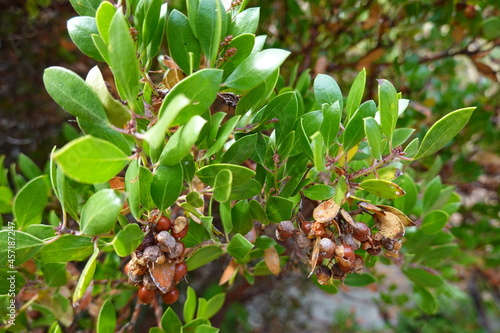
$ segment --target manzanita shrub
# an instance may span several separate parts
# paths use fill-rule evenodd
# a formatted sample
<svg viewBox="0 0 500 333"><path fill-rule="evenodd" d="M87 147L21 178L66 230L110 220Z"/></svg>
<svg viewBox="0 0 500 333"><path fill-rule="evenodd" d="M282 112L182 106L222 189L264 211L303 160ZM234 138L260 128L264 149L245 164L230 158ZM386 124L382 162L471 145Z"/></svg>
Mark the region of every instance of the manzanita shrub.
<svg viewBox="0 0 500 333"><path fill-rule="evenodd" d="M83 134L62 147L54 149L45 175L26 155L19 158L20 175L11 170L14 197L4 169L1 175L1 213L12 213L14 218L0 233L2 276L15 271L16 325L9 328L48 326L53 333L76 322L82 328L95 326L98 332L133 329L141 304L152 304L156 310L176 302L180 292L186 295L182 321L170 306L157 315L158 326L152 332L217 332L209 320L224 304L224 293L201 299L184 282L186 274L224 256L230 257L225 269L213 281L231 285L235 279L245 279L251 284L261 275L279 274L292 254L303 253L305 280L310 274L322 289L335 293L339 284L361 286L376 282L375 261L396 262L413 284L416 304L427 314L437 311L436 291L444 285L443 279L431 264L454 250L447 232L442 231L450 215L458 209L459 199L451 187L443 186L439 177L417 185L407 165L412 161L438 152L465 126L475 108L456 109L436 122L422 138L412 138L413 128L397 128L397 119L409 104L387 80L378 80L378 101L363 101L366 73L362 69L346 95L331 76L319 74L312 83L306 72L288 88L281 82L279 68L290 53L280 49L264 49L266 36L255 36L259 18L259 8L245 8L248 1L187 0L187 16L159 0L111 2L73 0L74 9L81 15L68 21L69 35L82 52L110 67L115 83L106 82L100 67L93 67L84 79L66 68L48 67L43 75L46 90L62 108L75 117ZM8 304L14 296L2 291L2 304ZM94 314L80 321L75 316L86 310ZM28 309L36 310L42 316L27 316ZM98 307L88 308L93 298Z"/></svg>

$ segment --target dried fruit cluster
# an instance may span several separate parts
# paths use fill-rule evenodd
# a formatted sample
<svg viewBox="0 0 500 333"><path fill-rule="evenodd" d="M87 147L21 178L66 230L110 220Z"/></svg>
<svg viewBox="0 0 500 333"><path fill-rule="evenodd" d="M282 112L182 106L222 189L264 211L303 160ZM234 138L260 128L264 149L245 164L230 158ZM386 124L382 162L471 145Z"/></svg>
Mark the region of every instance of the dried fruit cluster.
<svg viewBox="0 0 500 333"><path fill-rule="evenodd" d="M300 228L296 228L292 221L283 221L278 225L276 233L277 239L283 241L293 236L296 244L300 249L306 249L310 257L311 273L315 270L318 281L322 284L327 284L332 279L344 279L347 273L358 273L364 270L364 262L363 257L354 251L361 249L372 255L380 255L385 249L385 255L397 258L402 244L401 239L405 231L405 226L415 225L408 217L394 207L381 205L375 205L364 202L359 203L359 209L349 213L332 199L318 204L313 213L314 222L306 221L299 215ZM362 222L356 222L352 217L361 214L370 214L373 218L376 230L372 230L368 225Z"/></svg>
<svg viewBox="0 0 500 333"><path fill-rule="evenodd" d="M188 230L188 222L186 218L182 216L176 218L173 223L168 217L162 215L161 217L153 216L151 220L151 224L145 227L145 236L143 241L133 254L131 260L125 265L125 271L131 284L140 286L138 293L138 301L143 304L148 304L152 302L155 297L156 291L160 292L162 300L167 304L171 304L177 301L179 295L179 291L175 286L184 278L187 273L188 268L184 256L185 245L180 239L184 238Z"/></svg>

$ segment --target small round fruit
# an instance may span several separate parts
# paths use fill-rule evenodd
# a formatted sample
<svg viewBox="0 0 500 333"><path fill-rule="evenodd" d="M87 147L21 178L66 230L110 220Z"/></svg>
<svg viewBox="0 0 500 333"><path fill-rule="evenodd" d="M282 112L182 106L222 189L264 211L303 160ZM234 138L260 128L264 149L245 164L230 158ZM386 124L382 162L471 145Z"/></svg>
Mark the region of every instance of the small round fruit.
<svg viewBox="0 0 500 333"><path fill-rule="evenodd" d="M183 261L176 264L175 266L174 281L179 281L183 279L186 276L188 269L186 262Z"/></svg>
<svg viewBox="0 0 500 333"><path fill-rule="evenodd" d="M176 238L176 239L180 239L184 238L188 231L189 223L188 225L188 220L183 216L178 216L174 221L172 227L172 236Z"/></svg>
<svg viewBox="0 0 500 333"><path fill-rule="evenodd" d="M174 250L176 245L176 241L174 237L167 231L161 231L161 232L157 234L156 238L159 247L163 252L168 253Z"/></svg>
<svg viewBox="0 0 500 333"><path fill-rule="evenodd" d="M301 224L301 228L305 235L308 235L311 230L312 226L312 222L307 221L303 221Z"/></svg>
<svg viewBox="0 0 500 333"><path fill-rule="evenodd" d="M178 240L183 238L185 237L187 233L189 228L189 224L186 224L182 230L181 228L178 232L174 231L177 229L173 228L172 229L172 236Z"/></svg>
<svg viewBox="0 0 500 333"><path fill-rule="evenodd" d="M138 299L139 303L143 304L147 304L151 303L154 299L155 295L155 290L149 290L145 287L143 286L139 289L138 294Z"/></svg>
<svg viewBox="0 0 500 333"><path fill-rule="evenodd" d="M166 293L165 294L161 294L161 297L164 303L168 305L175 303L178 300L179 296L179 292L177 288L175 286L173 289Z"/></svg>
<svg viewBox="0 0 500 333"><path fill-rule="evenodd" d="M334 257L336 245L330 238L322 238L319 243L319 250L322 256L323 255L325 258L330 259Z"/></svg>
<svg viewBox="0 0 500 333"><path fill-rule="evenodd" d="M171 220L166 216L162 215L158 221L154 228L154 230L158 233L162 231L169 231L171 227Z"/></svg>
<svg viewBox="0 0 500 333"><path fill-rule="evenodd" d="M316 271L316 275L319 283L324 285L325 283L326 285L332 276L332 272L330 268L329 268L325 265L321 265L317 267Z"/></svg>
<svg viewBox="0 0 500 333"><path fill-rule="evenodd" d="M367 241L369 236L371 235L371 231L370 229L365 223L361 222L356 222L356 227L353 232L353 237L358 240L358 241L363 242Z"/></svg>
<svg viewBox="0 0 500 333"><path fill-rule="evenodd" d="M129 260L124 267L124 271L125 275L128 275L129 274L129 270L130 262Z"/></svg>
<svg viewBox="0 0 500 333"><path fill-rule="evenodd" d="M292 237L295 233L296 231L295 227L291 221L283 221L279 223L277 227L277 231L281 237L286 238Z"/></svg>

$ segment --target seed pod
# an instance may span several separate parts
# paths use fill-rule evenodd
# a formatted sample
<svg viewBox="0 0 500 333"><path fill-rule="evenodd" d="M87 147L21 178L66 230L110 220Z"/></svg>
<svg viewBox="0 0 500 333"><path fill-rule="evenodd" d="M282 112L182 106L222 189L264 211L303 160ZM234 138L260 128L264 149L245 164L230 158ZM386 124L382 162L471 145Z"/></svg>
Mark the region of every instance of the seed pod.
<svg viewBox="0 0 500 333"><path fill-rule="evenodd" d="M161 294L161 297L164 303L168 305L175 303L178 300L179 296L179 292L177 288L176 287L172 287L174 288L168 292L164 294Z"/></svg>
<svg viewBox="0 0 500 333"><path fill-rule="evenodd" d="M155 296L155 291L153 290L148 290L143 286L139 289L138 294L138 299L139 303L144 304L148 304L152 302Z"/></svg>
<svg viewBox="0 0 500 333"><path fill-rule="evenodd" d="M398 258L399 256L399 252L397 251L391 250L385 251L385 256L394 258Z"/></svg>
<svg viewBox="0 0 500 333"><path fill-rule="evenodd" d="M312 224L311 231L308 236L310 238L314 238L316 237L323 238L327 236L327 232L325 228L325 224L317 222L313 222Z"/></svg>
<svg viewBox="0 0 500 333"><path fill-rule="evenodd" d="M143 275L136 275L130 272L129 271L128 278L128 282L133 285L142 285L143 279Z"/></svg>
<svg viewBox="0 0 500 333"><path fill-rule="evenodd" d="M279 231L277 230L276 229L275 233L276 239L279 241L284 242L288 239L280 235Z"/></svg>
<svg viewBox="0 0 500 333"><path fill-rule="evenodd" d="M157 287L151 276L148 271L148 273L143 275L143 285L146 289L151 290L156 290L157 288Z"/></svg>
<svg viewBox="0 0 500 333"><path fill-rule="evenodd" d="M362 222L356 222L356 228L354 228L353 233L353 237L358 240L358 241L363 242L367 241L369 236L371 235L371 231L369 227L364 223Z"/></svg>
<svg viewBox="0 0 500 333"><path fill-rule="evenodd" d="M332 274L332 278L337 279L341 279L345 276L346 272L341 269L338 263L335 263L331 268Z"/></svg>
<svg viewBox="0 0 500 333"><path fill-rule="evenodd" d="M342 245L337 246L335 250L335 255L336 259L339 258L351 261L352 262L354 262L355 258L355 255L351 247L345 244L340 244Z"/></svg>
<svg viewBox="0 0 500 333"><path fill-rule="evenodd" d="M303 234L299 234L301 235L298 235L296 239L295 238L296 244L299 248L303 249L307 248L311 246L311 240L304 235Z"/></svg>
<svg viewBox="0 0 500 333"><path fill-rule="evenodd" d="M320 253L324 258L329 259L333 258L333 257L335 253L336 244L329 238L322 238L320 241L319 245L320 249Z"/></svg>
<svg viewBox="0 0 500 333"><path fill-rule="evenodd" d="M143 256L143 252L136 250L132 253L132 257L131 261L133 261L137 263L138 265L145 266L148 264Z"/></svg>
<svg viewBox="0 0 500 333"><path fill-rule="evenodd" d="M336 203L333 199L330 199L323 202L315 208L313 212L313 216L316 222L323 223L327 223L337 216L338 213L340 208L340 205Z"/></svg>
<svg viewBox="0 0 500 333"><path fill-rule="evenodd" d="M343 242L346 246L347 245L354 251L355 251L360 248L361 244L362 243L358 240L352 237L352 235L348 234L343 236Z"/></svg>
<svg viewBox="0 0 500 333"><path fill-rule="evenodd" d="M175 268L174 281L179 281L183 279L186 276L188 269L187 265L185 261L176 263Z"/></svg>
<svg viewBox="0 0 500 333"><path fill-rule="evenodd" d="M295 227L291 221L283 221L279 223L277 227L277 231L281 237L285 238L285 239L293 236L294 234L295 236L296 231Z"/></svg>
<svg viewBox="0 0 500 333"><path fill-rule="evenodd" d="M158 263L162 264L165 260L165 257L159 246L154 245L156 246L150 246L145 249L143 253L143 255L144 259L150 262Z"/></svg>
<svg viewBox="0 0 500 333"><path fill-rule="evenodd" d="M177 259L183 255L185 248L184 243L180 241L177 241L175 246L173 250L170 252L166 254L167 258L171 260Z"/></svg>
<svg viewBox="0 0 500 333"><path fill-rule="evenodd" d="M128 272L132 274L137 276L141 276L144 275L147 270L147 266L143 266L138 264L137 261L132 260L127 264L128 270Z"/></svg>
<svg viewBox="0 0 500 333"><path fill-rule="evenodd" d="M374 246L367 249L365 250L370 254L376 256L380 255L382 252L382 247L380 246Z"/></svg>
<svg viewBox="0 0 500 333"><path fill-rule="evenodd" d="M172 236L177 239L181 239L184 238L188 231L188 222L186 218L182 216L178 216L174 221L172 228Z"/></svg>
<svg viewBox="0 0 500 333"><path fill-rule="evenodd" d="M393 251L394 247L395 240L385 237L381 240L381 242L382 246L387 250L391 251L392 249Z"/></svg>
<svg viewBox="0 0 500 333"><path fill-rule="evenodd" d="M319 283L323 285L328 284L328 282L332 276L332 272L330 268L329 268L325 265L321 265L317 267L316 271L316 275Z"/></svg>
<svg viewBox="0 0 500 333"><path fill-rule="evenodd" d="M157 234L156 238L159 247L163 252L168 253L175 249L176 241L174 237L167 231L161 231L161 232Z"/></svg>
<svg viewBox="0 0 500 333"><path fill-rule="evenodd" d="M171 223L170 219L166 216L162 215L156 224L154 228L154 230L158 233L162 231L169 231L171 227Z"/></svg>

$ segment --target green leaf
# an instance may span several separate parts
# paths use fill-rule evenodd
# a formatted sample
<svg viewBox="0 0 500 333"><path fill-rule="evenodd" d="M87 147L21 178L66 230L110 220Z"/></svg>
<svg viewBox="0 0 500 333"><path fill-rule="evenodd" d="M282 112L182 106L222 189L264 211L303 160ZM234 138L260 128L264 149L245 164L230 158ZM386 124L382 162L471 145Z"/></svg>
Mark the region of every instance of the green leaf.
<svg viewBox="0 0 500 333"><path fill-rule="evenodd" d="M326 170L325 166L323 144L323 138L320 132L319 131L317 132L311 136L311 145L313 153L313 160L315 169L320 172Z"/></svg>
<svg viewBox="0 0 500 333"><path fill-rule="evenodd" d="M98 97L92 89L86 84L84 80L75 73L67 69L60 67L50 67L44 70L43 78L44 84L47 91L56 102L69 113L83 120L93 123L107 123L107 115Z"/></svg>
<svg viewBox="0 0 500 333"><path fill-rule="evenodd" d="M246 167L229 164L214 164L210 165L200 168L196 174L201 181L206 184L210 186L215 186L215 178L220 171L224 169L228 169L232 174L233 178L232 182L233 186L242 184L246 182L255 176L255 172L252 170Z"/></svg>
<svg viewBox="0 0 500 333"><path fill-rule="evenodd" d="M443 147L454 137L461 131L468 121L476 107L470 107L457 110L450 113L438 120L427 132L423 140L417 153L413 159L417 159L431 155Z"/></svg>
<svg viewBox="0 0 500 333"><path fill-rule="evenodd" d="M90 136L84 136L69 143L59 150L54 155L55 159L67 175L80 182L90 184L107 182L110 179L118 174L126 165L129 161L127 156L118 148L114 145L106 141Z"/></svg>
<svg viewBox="0 0 500 333"><path fill-rule="evenodd" d="M46 245L36 254L35 258L42 262L53 263L75 261L81 261L87 258L92 254L94 247L90 237L71 235L63 235L63 236L52 242Z"/></svg>
<svg viewBox="0 0 500 333"><path fill-rule="evenodd" d="M140 185L140 201L142 205L143 205L145 209L150 210L154 207L154 202L151 196L151 186L153 179L153 175L150 170L142 166L141 166L139 171Z"/></svg>
<svg viewBox="0 0 500 333"><path fill-rule="evenodd" d="M210 245L201 248L197 251L190 257L186 261L189 271L194 270L220 257L224 252L219 246L215 245Z"/></svg>
<svg viewBox="0 0 500 333"><path fill-rule="evenodd" d="M262 206L259 202L255 200L251 200L249 203L252 219L256 220L260 222L265 225L269 224L270 222L263 207Z"/></svg>
<svg viewBox="0 0 500 333"><path fill-rule="evenodd" d="M96 47L92 39L91 35L99 33L96 22L96 20L94 17L82 16L77 16L67 21L67 27L69 35L71 39L78 48L86 55L98 61L104 61L100 53Z"/></svg>
<svg viewBox="0 0 500 333"><path fill-rule="evenodd" d="M94 251L92 255L87 262L80 276L73 295L73 303L77 303L83 296L86 290L92 281L97 263L97 257L99 253L98 247L95 247Z"/></svg>
<svg viewBox="0 0 500 333"><path fill-rule="evenodd" d="M261 193L262 189L262 185L255 179L251 179L241 184L234 185L234 179L229 200L241 200L248 199L257 195Z"/></svg>
<svg viewBox="0 0 500 333"><path fill-rule="evenodd" d="M48 201L47 195L48 193L46 176L40 176L35 178L23 186L16 195L13 202L13 210L14 216L20 229L23 229L31 224L39 223L42 218L42 214Z"/></svg>
<svg viewBox="0 0 500 333"><path fill-rule="evenodd" d="M279 77L279 68L277 68L269 77L257 86L246 93L240 100L237 105L236 110L236 115L243 115L250 111L251 113L259 109L269 98L273 92Z"/></svg>
<svg viewBox="0 0 500 333"><path fill-rule="evenodd" d="M156 124L145 133L144 138L150 145L152 149L158 149L165 140L165 136L168 129L173 123L178 114L189 105L190 102L191 101L181 94L176 96L175 96L165 108L165 109L161 114Z"/></svg>
<svg viewBox="0 0 500 333"><path fill-rule="evenodd" d="M331 186L322 184L318 184L310 187L302 191L304 195L308 198L312 200L325 200L329 199L333 197L335 193L335 189Z"/></svg>
<svg viewBox="0 0 500 333"><path fill-rule="evenodd" d="M57 218L57 224L47 225L48 224L37 224L31 225L26 228L25 232L30 234L38 238L43 240L51 238L55 236L55 234L54 225L59 225L60 221L58 217L55 212L56 211L51 211L50 214L56 218ZM51 216L49 216L49 221L51 218Z"/></svg>
<svg viewBox="0 0 500 333"><path fill-rule="evenodd" d="M110 29L111 22L117 10L115 6L109 2L101 2L99 7L96 13L96 21L99 34L103 41L107 44L109 43L109 39Z"/></svg>
<svg viewBox="0 0 500 333"><path fill-rule="evenodd" d="M393 199L401 196L405 194L404 190L396 184L386 180L376 179L371 179L363 181L359 185L360 187L369 193L374 195L380 197L388 199Z"/></svg>
<svg viewBox="0 0 500 333"><path fill-rule="evenodd" d="M440 176L436 176L428 183L425 189L422 199L423 207L423 211L427 213L438 200L440 195L440 192L443 186L441 180Z"/></svg>
<svg viewBox="0 0 500 333"><path fill-rule="evenodd" d="M67 281L67 276L66 263L45 263L42 267L44 278L48 286L53 287L60 287L66 285Z"/></svg>
<svg viewBox="0 0 500 333"><path fill-rule="evenodd" d="M238 261L242 262L250 252L253 247L253 246L245 237L240 234L236 234L230 241L227 248L227 253L233 257Z"/></svg>
<svg viewBox="0 0 500 333"><path fill-rule="evenodd" d="M219 206L219 211L222 224L226 235L230 233L232 231L233 227L232 217L231 212L231 204L230 200L225 202L221 202Z"/></svg>
<svg viewBox="0 0 500 333"><path fill-rule="evenodd" d="M415 130L416 129L408 128L399 128L394 131L394 132L392 140L392 146L395 147L402 145L411 135Z"/></svg>
<svg viewBox="0 0 500 333"><path fill-rule="evenodd" d="M78 14L84 16L95 16L96 11L100 4L101 4L101 0L71 0L69 1Z"/></svg>
<svg viewBox="0 0 500 333"><path fill-rule="evenodd" d="M188 18L180 12L174 9L169 16L167 26L167 38L169 42L169 53L175 62L186 74L191 74L200 67L201 49L199 43L190 26Z"/></svg>
<svg viewBox="0 0 500 333"><path fill-rule="evenodd" d="M48 333L63 333L63 332L57 320L50 325L50 326L48 330ZM77 1L75 0L69 0L72 1Z"/></svg>
<svg viewBox="0 0 500 333"><path fill-rule="evenodd" d="M347 124L344 131L343 136L343 147L344 151L348 151L359 143L365 137L364 124L364 118L371 117L375 116L376 110L376 104L371 100L362 104L358 109L352 116L350 120Z"/></svg>
<svg viewBox="0 0 500 333"><path fill-rule="evenodd" d="M484 19L481 23L484 35L484 37L488 40L492 41L500 37L500 18L498 17L489 17L485 19Z"/></svg>
<svg viewBox="0 0 500 333"><path fill-rule="evenodd" d="M364 122L364 131L367 138L368 143L370 150L370 154L374 159L378 160L382 160L382 152L383 148L382 133L380 127L376 121L371 117L363 118Z"/></svg>
<svg viewBox="0 0 500 333"><path fill-rule="evenodd" d="M433 274L422 268L410 267L403 270L404 274L411 280L415 283L423 287L427 287L436 288L444 285L444 280L438 275Z"/></svg>
<svg viewBox="0 0 500 333"><path fill-rule="evenodd" d="M196 35L200 43L200 45L207 59L207 67L212 67L215 63L217 56L222 35L223 27L226 23L226 14L223 6L220 0L200 0L197 8L196 21L197 23L195 27Z"/></svg>
<svg viewBox="0 0 500 333"><path fill-rule="evenodd" d="M231 171L227 169L222 169L217 175L215 179L215 183L213 189L213 195L214 199L220 202L224 202L228 201L231 192L232 184L232 175Z"/></svg>
<svg viewBox="0 0 500 333"><path fill-rule="evenodd" d="M206 120L199 116L193 116L187 123L183 125L172 135L162 151L159 161L160 164L164 166L171 166L179 163L185 156L189 154L193 146L197 140L203 127L206 122Z"/></svg>
<svg viewBox="0 0 500 333"><path fill-rule="evenodd" d="M101 308L97 320L97 333L111 333L115 332L116 322L117 320L116 315L115 308L112 302L108 298L104 303Z"/></svg>
<svg viewBox="0 0 500 333"><path fill-rule="evenodd" d="M379 104L380 120L381 128L382 132L391 143L393 134L396 124L398 116L398 99L397 92L393 86L390 82L386 80L381 79L377 81L379 82L378 91Z"/></svg>
<svg viewBox="0 0 500 333"><path fill-rule="evenodd" d="M266 213L269 220L275 223L278 223L282 221L289 220L291 216L294 205L293 201L281 197L273 196L269 198L269 199L266 205Z"/></svg>
<svg viewBox="0 0 500 333"><path fill-rule="evenodd" d="M183 188L183 170L181 165L178 163L171 166L159 166L154 175L151 185L151 195L153 200L160 210L163 211L172 205L178 198Z"/></svg>
<svg viewBox="0 0 500 333"><path fill-rule="evenodd" d="M182 332L185 333L204 333L203 328L209 326L211 326L209 321L207 319L203 318L198 318L185 324L182 328Z"/></svg>
<svg viewBox="0 0 500 333"><path fill-rule="evenodd" d="M335 141L339 130L342 113L339 102L332 103L334 105L322 104L323 121L320 130L325 142L328 147L332 145Z"/></svg>
<svg viewBox="0 0 500 333"><path fill-rule="evenodd" d="M346 117L348 121L353 115L358 108L361 102L363 96L366 83L366 71L364 67L357 76L355 80L352 85L347 98L346 105Z"/></svg>
<svg viewBox="0 0 500 333"><path fill-rule="evenodd" d="M107 141L113 144L117 147L123 152L128 155L136 147L130 137L126 137L125 134L119 133L107 125L109 124L98 124L86 121L82 119L77 119L79 126L85 134Z"/></svg>
<svg viewBox="0 0 500 333"><path fill-rule="evenodd" d="M414 208L417 201L418 191L417 187L413 179L407 174L403 174L402 176L398 178L398 184L406 193L404 196L394 199L394 206L400 210L407 213L411 213Z"/></svg>
<svg viewBox="0 0 500 333"><path fill-rule="evenodd" d="M109 53L107 45L100 35L94 34L92 34L91 37L93 42L95 46L106 63L110 64L109 57Z"/></svg>
<svg viewBox="0 0 500 333"><path fill-rule="evenodd" d="M424 216L420 230L427 234L434 234L442 230L442 229L446 224L450 216L445 212L441 210L435 210Z"/></svg>
<svg viewBox="0 0 500 333"><path fill-rule="evenodd" d="M219 331L219 329L208 324L200 324L200 325L196 327L194 333L218 333Z"/></svg>
<svg viewBox="0 0 500 333"><path fill-rule="evenodd" d="M298 108L298 102L296 92L286 92L279 95L270 102L264 109L260 121L261 125L265 125L269 121L275 118L279 120L274 125L276 129L276 142L278 145L282 143L284 139L293 129L297 118Z"/></svg>
<svg viewBox="0 0 500 333"><path fill-rule="evenodd" d="M12 212L12 201L13 195L12 191L10 187L4 186L0 186L0 214L7 214Z"/></svg>
<svg viewBox="0 0 500 333"><path fill-rule="evenodd" d="M113 189L104 189L92 195L87 201L82 209L80 227L82 233L86 235L94 236L106 233L113 229L124 202L123 196L118 194Z"/></svg>
<svg viewBox="0 0 500 333"><path fill-rule="evenodd" d="M414 284L413 291L413 298L418 307L427 314L431 315L435 313L438 309L438 302L435 296L426 288L421 287Z"/></svg>
<svg viewBox="0 0 500 333"><path fill-rule="evenodd" d="M109 62L114 75L118 91L123 100L127 100L130 108L134 109L134 106L139 90L140 71L136 53L135 44L130 33L128 24L124 16L121 11L117 11L114 16L111 22L109 35Z"/></svg>
<svg viewBox="0 0 500 333"><path fill-rule="evenodd" d="M44 244L42 240L27 233L16 230L12 231L8 230L0 230L0 264L2 268L9 268L9 270L15 270L15 266L19 266L26 262L39 252L44 246Z"/></svg>
<svg viewBox="0 0 500 333"><path fill-rule="evenodd" d="M189 192L186 196L186 202L193 206L194 207L201 207L204 205L204 201L201 195L196 191L191 191L193 192Z"/></svg>
<svg viewBox="0 0 500 333"><path fill-rule="evenodd" d="M136 159L131 162L127 170L125 177L125 188L128 194L127 198L130 210L133 216L137 219L141 217L141 190L144 186L141 186L142 180L140 176L140 169L139 160Z"/></svg>
<svg viewBox="0 0 500 333"><path fill-rule="evenodd" d="M196 310L197 303L197 299L195 291L192 287L187 287L187 295L185 303L183 309L183 314L184 322L188 323L192 321L193 321L195 312Z"/></svg>
<svg viewBox="0 0 500 333"><path fill-rule="evenodd" d="M230 88L241 90L249 90L255 87L272 75L275 71L284 61L291 52L279 49L268 49L266 50L252 54L241 63L231 74L224 83L224 85Z"/></svg>
<svg viewBox="0 0 500 333"><path fill-rule="evenodd" d="M244 235L249 232L253 228L253 224L251 216L250 207L246 200L241 200L234 205L231 210L231 219L233 223L233 228L232 232L239 233Z"/></svg>
<svg viewBox="0 0 500 333"><path fill-rule="evenodd" d="M134 22L139 31L139 44L142 50L146 49L149 44L151 43L157 28L163 24L159 24L160 14L162 4L162 0L140 0L136 8L136 12L134 18Z"/></svg>
<svg viewBox="0 0 500 333"><path fill-rule="evenodd" d="M42 175L43 174L39 167L32 161L29 157L22 153L21 152L18 156L18 162L17 162L20 170L26 178L30 180L37 177Z"/></svg>
<svg viewBox="0 0 500 333"><path fill-rule="evenodd" d="M240 116L235 116L226 121L226 122L218 131L216 140L212 143L210 142L208 143L210 147L205 154L207 158L212 155L216 153L221 149L222 149L227 140L231 134L240 118Z"/></svg>
<svg viewBox="0 0 500 333"><path fill-rule="evenodd" d="M146 52L146 56L149 60L157 56L160 50L165 32L165 28L167 23L168 3L161 4L163 1L159 1L161 5L159 15L159 22L156 26L155 30L147 47Z"/></svg>
<svg viewBox="0 0 500 333"><path fill-rule="evenodd" d="M314 81L314 93L316 100L319 105L325 104L332 105L338 101L340 110L343 110L343 99L341 90L337 83L331 76L324 74L318 74Z"/></svg>
<svg viewBox="0 0 500 333"><path fill-rule="evenodd" d="M368 273L364 273L360 274L348 274L345 279L344 282L346 285L356 287L360 287L364 286L377 282L376 278L372 275Z"/></svg>
<svg viewBox="0 0 500 333"><path fill-rule="evenodd" d="M227 49L234 48L237 52L225 61L221 63L220 68L224 70L223 78L225 79L233 72L235 68L243 62L251 53L253 49L255 42L255 35L251 34L242 34L230 41L229 46L228 44Z"/></svg>
<svg viewBox="0 0 500 333"><path fill-rule="evenodd" d="M222 163L233 164L241 164L247 160L253 152L255 148L257 141L257 133L251 135L247 135L234 142L224 154L222 155L221 160Z"/></svg>
<svg viewBox="0 0 500 333"><path fill-rule="evenodd" d="M125 228L119 231L112 243L116 253L121 257L127 256L133 253L135 249L139 246L144 238L144 233L138 225L133 223L125 226Z"/></svg>
<svg viewBox="0 0 500 333"><path fill-rule="evenodd" d="M218 293L210 298L207 303L207 307L205 314L203 318L208 319L212 318L213 316L219 312L224 304L226 294L224 293Z"/></svg>
<svg viewBox="0 0 500 333"><path fill-rule="evenodd" d="M246 33L255 34L258 27L260 12L260 8L256 7L253 8L249 8L239 13L233 20L229 34L235 37L239 36Z"/></svg>
<svg viewBox="0 0 500 333"><path fill-rule="evenodd" d="M182 323L180 319L177 315L175 311L170 307L168 307L166 311L164 313L161 319L161 326L164 332L167 333L181 333L182 331Z"/></svg>

